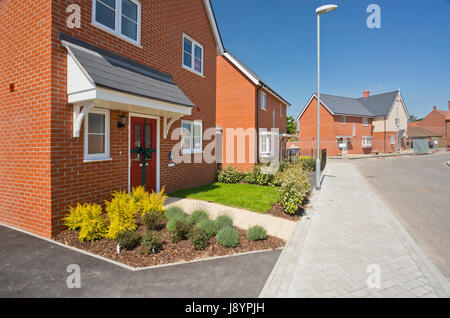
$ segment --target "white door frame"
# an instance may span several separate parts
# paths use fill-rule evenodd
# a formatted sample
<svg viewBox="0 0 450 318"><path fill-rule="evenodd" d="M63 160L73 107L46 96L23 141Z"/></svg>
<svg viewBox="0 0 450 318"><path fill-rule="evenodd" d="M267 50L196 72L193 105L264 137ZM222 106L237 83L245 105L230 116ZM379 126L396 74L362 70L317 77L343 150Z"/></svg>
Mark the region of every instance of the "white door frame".
<svg viewBox="0 0 450 318"><path fill-rule="evenodd" d="M138 117L143 118L156 119L157 125L156 129L157 133L156 139L157 139L156 166L156 192L160 192L160 117L152 115L143 114L137 113L129 113L129 117L128 146L128 191L131 192L131 154L130 156L131 150L130 146L131 138L131 117Z"/></svg>

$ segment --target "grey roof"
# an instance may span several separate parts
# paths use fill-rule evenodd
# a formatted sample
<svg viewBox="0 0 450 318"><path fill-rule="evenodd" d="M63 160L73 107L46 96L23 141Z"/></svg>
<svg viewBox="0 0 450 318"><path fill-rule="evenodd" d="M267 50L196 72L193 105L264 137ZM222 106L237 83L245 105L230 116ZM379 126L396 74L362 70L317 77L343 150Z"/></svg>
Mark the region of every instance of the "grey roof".
<svg viewBox="0 0 450 318"><path fill-rule="evenodd" d="M339 115L376 117L388 115L394 103L395 99L399 93L399 91L390 92L371 96L364 98L352 98L323 94L320 95L321 101L324 104L335 114ZM314 95L317 96L316 92Z"/></svg>
<svg viewBox="0 0 450 318"><path fill-rule="evenodd" d="M69 47L74 57L86 71L96 85L102 86L129 93L151 98L153 99L191 107L195 106L174 82L170 75L149 67L88 43L61 33L60 40Z"/></svg>
<svg viewBox="0 0 450 318"><path fill-rule="evenodd" d="M246 65L239 59L230 52L228 51L225 52L227 53L231 56L249 73L257 80L269 90L274 94L280 98L282 100L288 105L290 106L291 104L287 101L280 95L268 85L265 83L261 77Z"/></svg>

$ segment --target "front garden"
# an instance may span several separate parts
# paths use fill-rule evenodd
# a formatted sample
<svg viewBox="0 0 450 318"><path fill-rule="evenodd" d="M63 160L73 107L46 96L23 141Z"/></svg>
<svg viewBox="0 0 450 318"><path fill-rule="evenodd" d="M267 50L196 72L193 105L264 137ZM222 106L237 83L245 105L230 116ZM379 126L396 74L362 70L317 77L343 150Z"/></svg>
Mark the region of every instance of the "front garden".
<svg viewBox="0 0 450 318"><path fill-rule="evenodd" d="M144 267L232 254L258 250L275 249L284 246L285 241L268 235L263 227L255 225L247 231L236 228L230 216L222 215L213 220L209 216L207 211L196 211L189 215L179 208L174 207L164 210L164 203L167 198L163 190L159 193L149 193L141 187L134 189L131 193L119 192L114 192L112 200L105 202L104 212L102 206L95 204L80 204L71 208L64 222L68 229L55 236L55 240L134 267Z"/></svg>
<svg viewBox="0 0 450 318"><path fill-rule="evenodd" d="M274 171L263 165L258 165L251 171L245 174L232 167L228 167L218 172L217 179L215 183L195 188L173 192L168 195L175 197L195 199L212 202L245 209L256 212L267 213L277 216L293 220L298 220L304 209L309 197L311 185L310 184L310 177L315 168L315 163L313 158L303 157L291 162L285 161L280 163L278 169Z"/></svg>

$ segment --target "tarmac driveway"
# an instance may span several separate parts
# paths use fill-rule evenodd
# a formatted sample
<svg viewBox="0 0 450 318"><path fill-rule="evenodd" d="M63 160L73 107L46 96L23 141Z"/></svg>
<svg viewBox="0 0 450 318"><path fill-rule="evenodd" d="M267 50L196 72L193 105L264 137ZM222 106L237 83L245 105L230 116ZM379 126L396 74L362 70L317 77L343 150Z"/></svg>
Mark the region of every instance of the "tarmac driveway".
<svg viewBox="0 0 450 318"><path fill-rule="evenodd" d="M50 242L4 227L0 225L0 241L2 245L0 252L0 297L163 297L180 297L195 298L224 297L228 298L257 297L262 289L280 254L281 250L250 254L187 264L163 267L139 271L131 271L104 261L54 244ZM67 287L66 280L72 273L65 272L69 264L76 264L80 266L81 272L81 289L71 289Z"/></svg>
<svg viewBox="0 0 450 318"><path fill-rule="evenodd" d="M450 280L450 167L445 163L450 160L450 153L422 156L408 156L396 158L351 160L358 168L362 175L392 209L397 218L430 258L446 277Z"/></svg>

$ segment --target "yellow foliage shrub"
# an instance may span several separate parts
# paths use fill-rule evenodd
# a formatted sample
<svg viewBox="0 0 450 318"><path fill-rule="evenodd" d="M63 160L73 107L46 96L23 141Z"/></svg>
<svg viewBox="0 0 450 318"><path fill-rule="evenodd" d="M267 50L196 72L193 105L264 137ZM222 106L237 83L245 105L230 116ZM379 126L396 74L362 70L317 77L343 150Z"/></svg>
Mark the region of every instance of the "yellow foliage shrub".
<svg viewBox="0 0 450 318"><path fill-rule="evenodd" d="M130 195L123 191L121 192L113 192L113 200L105 202L106 206L106 210L110 223L107 234L106 236L111 239L116 239L117 234L128 230L133 231L137 228L136 221L136 213L139 211L138 208L139 205L132 199Z"/></svg>
<svg viewBox="0 0 450 318"><path fill-rule="evenodd" d="M100 205L94 204L84 204L82 205L78 203L76 208L70 207L70 211L68 216L63 219L66 226L71 230L80 230L79 235L79 240L82 241L86 240L91 241L102 238L105 236L107 229L106 221L102 216L102 209Z"/></svg>
<svg viewBox="0 0 450 318"><path fill-rule="evenodd" d="M165 202L168 197L164 192L165 190L164 186L161 191L157 193L153 192L145 197L144 198L141 205L141 210L139 211L143 214L141 215L143 216L148 213L155 213L163 217L165 212L164 205Z"/></svg>

